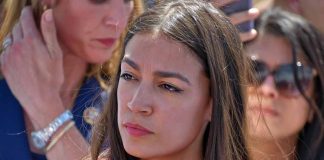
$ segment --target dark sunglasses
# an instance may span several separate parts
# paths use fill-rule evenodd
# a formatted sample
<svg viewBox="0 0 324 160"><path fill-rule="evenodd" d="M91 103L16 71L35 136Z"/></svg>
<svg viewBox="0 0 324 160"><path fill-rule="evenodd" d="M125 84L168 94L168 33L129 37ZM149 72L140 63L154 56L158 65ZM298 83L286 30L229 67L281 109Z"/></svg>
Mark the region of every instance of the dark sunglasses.
<svg viewBox="0 0 324 160"><path fill-rule="evenodd" d="M294 75L294 68L298 69L297 70L297 80L300 84L303 90L305 90L309 88L312 80L315 75L316 75L316 71L312 68L308 66L303 66L299 61L296 65L296 67L291 64L285 64L281 65L276 69L272 71L269 68L264 62L257 60L252 60L253 69L254 75L256 79L258 85L261 85L269 75L272 75L274 78L275 85L280 94L287 96L296 96L300 95L300 93L295 82L296 82Z"/></svg>

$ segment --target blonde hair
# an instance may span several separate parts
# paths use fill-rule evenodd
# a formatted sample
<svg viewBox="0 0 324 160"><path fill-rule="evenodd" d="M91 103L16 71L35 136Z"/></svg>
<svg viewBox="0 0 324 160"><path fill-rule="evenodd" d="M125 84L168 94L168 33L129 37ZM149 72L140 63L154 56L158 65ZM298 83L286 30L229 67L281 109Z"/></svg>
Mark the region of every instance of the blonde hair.
<svg viewBox="0 0 324 160"><path fill-rule="evenodd" d="M5 38L11 31L19 19L22 10L25 6L30 5L32 6L34 13L35 21L39 27L40 18L43 12L46 8L44 7L45 5L41 3L41 0L3 0L3 10L1 14L3 14L2 22L0 30L0 44L2 44ZM125 33L124 32L119 39L116 47L113 52L113 56L102 65L95 64L91 64L88 71L87 76L93 76L97 78L101 86L106 89L108 88L108 84L106 82L107 78L115 72L115 68L116 62L119 58L121 48ZM142 0L134 0L134 8L129 19L129 23L133 20L143 12L144 6ZM2 50L0 49L0 55Z"/></svg>

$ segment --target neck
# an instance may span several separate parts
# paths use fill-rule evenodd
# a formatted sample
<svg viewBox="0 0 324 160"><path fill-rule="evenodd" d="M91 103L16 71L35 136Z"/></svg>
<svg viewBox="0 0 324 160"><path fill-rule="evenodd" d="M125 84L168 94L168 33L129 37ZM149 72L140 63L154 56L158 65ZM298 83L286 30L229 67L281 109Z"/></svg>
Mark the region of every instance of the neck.
<svg viewBox="0 0 324 160"><path fill-rule="evenodd" d="M264 140L264 138L250 138L247 140L248 144L248 149L251 160L257 160L261 159L266 160L295 160L296 156L295 152L297 143L297 137L291 137L293 138L281 139L276 139Z"/></svg>
<svg viewBox="0 0 324 160"><path fill-rule="evenodd" d="M64 53L63 61L64 77L64 81L61 92L61 97L65 106L70 106L72 102L75 95L79 89L80 86L85 76L88 67L88 63L73 54L69 53Z"/></svg>

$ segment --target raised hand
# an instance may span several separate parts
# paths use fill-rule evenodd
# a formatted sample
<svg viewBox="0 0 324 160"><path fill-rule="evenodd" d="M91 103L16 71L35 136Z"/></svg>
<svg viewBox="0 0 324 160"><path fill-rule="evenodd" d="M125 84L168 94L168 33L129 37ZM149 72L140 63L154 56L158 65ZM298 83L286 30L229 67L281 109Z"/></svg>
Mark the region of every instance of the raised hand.
<svg viewBox="0 0 324 160"><path fill-rule="evenodd" d="M238 25L239 24L247 21L254 20L259 16L259 10L255 8L248 9L250 10L235 13L228 15L231 21L234 25ZM240 33L240 37L243 42L251 40L255 38L257 34L256 30L254 29L248 32L242 32ZM215 7L219 7L220 8L231 3L235 2L235 0L210 0L210 1Z"/></svg>
<svg viewBox="0 0 324 160"><path fill-rule="evenodd" d="M12 44L6 48L0 56L2 72L12 92L21 104L33 123L35 128L41 128L53 119L64 110L60 96L60 90L64 80L62 51L57 40L55 24L53 19L52 10L48 10L43 14L41 26L42 34L37 29L33 16L31 7L25 7L22 12L20 19L13 29L11 37L12 39ZM54 102L58 107L52 107Z"/></svg>

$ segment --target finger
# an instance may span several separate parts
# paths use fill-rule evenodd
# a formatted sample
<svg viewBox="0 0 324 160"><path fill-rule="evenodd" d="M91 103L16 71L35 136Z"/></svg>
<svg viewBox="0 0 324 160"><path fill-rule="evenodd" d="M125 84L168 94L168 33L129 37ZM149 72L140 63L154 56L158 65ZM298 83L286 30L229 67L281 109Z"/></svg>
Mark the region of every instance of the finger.
<svg viewBox="0 0 324 160"><path fill-rule="evenodd" d="M2 67L4 63L4 61L3 52L4 52L3 50L0 54L0 70ZM1 73L1 70L0 71Z"/></svg>
<svg viewBox="0 0 324 160"><path fill-rule="evenodd" d="M39 36L40 38L39 31L37 29L34 18L33 14L32 9L29 5L28 7L24 7L22 11L20 19L21 23L21 25L23 33L24 36L28 35Z"/></svg>
<svg viewBox="0 0 324 160"><path fill-rule="evenodd" d="M215 7L220 8L225 6L238 0L209 0L209 2L211 2Z"/></svg>
<svg viewBox="0 0 324 160"><path fill-rule="evenodd" d="M22 29L21 24L19 21L14 27L12 31L13 42L15 42L19 41L23 39L23 33Z"/></svg>
<svg viewBox="0 0 324 160"><path fill-rule="evenodd" d="M240 37L242 42L246 42L254 39L254 37L255 39L257 35L257 31L254 29L252 29L252 30L248 32L240 33Z"/></svg>
<svg viewBox="0 0 324 160"><path fill-rule="evenodd" d="M45 11L42 16L41 25L42 34L46 45L50 54L51 58L58 58L62 57L62 52L57 38L57 34L55 25L53 17L53 13L52 9L49 9Z"/></svg>
<svg viewBox="0 0 324 160"><path fill-rule="evenodd" d="M5 67L6 56L8 51L5 50L1 52L3 53L0 54L0 65L1 71L4 75L4 69L5 69L4 65Z"/></svg>
<svg viewBox="0 0 324 160"><path fill-rule="evenodd" d="M12 33L9 33L3 40L2 44L0 45L2 45L0 49L2 50L0 51L5 51L6 50L13 44L13 40Z"/></svg>
<svg viewBox="0 0 324 160"><path fill-rule="evenodd" d="M247 11L245 11L237 13L232 14L230 17L231 22L235 25L248 21L256 19L259 15L260 14L259 10L255 8L252 8Z"/></svg>

